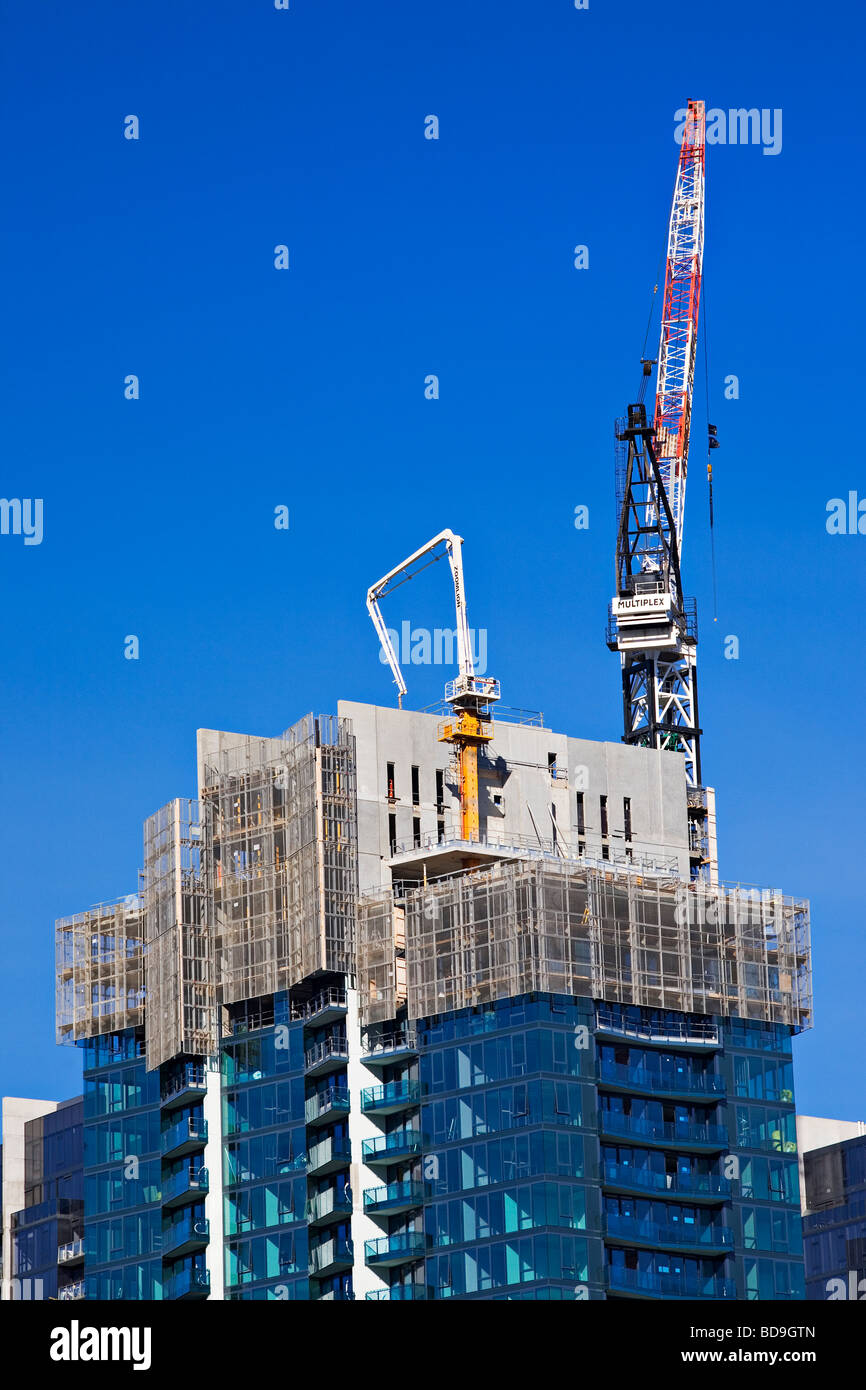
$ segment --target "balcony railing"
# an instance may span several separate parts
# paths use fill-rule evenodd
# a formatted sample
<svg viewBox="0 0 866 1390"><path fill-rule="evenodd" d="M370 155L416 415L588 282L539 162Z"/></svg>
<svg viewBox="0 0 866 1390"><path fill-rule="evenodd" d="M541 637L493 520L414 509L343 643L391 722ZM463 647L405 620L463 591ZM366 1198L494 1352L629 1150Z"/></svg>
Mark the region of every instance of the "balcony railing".
<svg viewBox="0 0 866 1390"><path fill-rule="evenodd" d="M346 991L336 988L328 988L303 1004L293 1004L291 1011L291 1017L293 1021L304 1020L310 1020L324 1013L337 1013L346 1011L348 1006Z"/></svg>
<svg viewBox="0 0 866 1390"><path fill-rule="evenodd" d="M205 1066L198 1064L188 1063L166 1080L161 1089L161 1104L167 1105L180 1099L191 1092L198 1093L204 1092L207 1087L207 1074Z"/></svg>
<svg viewBox="0 0 866 1390"><path fill-rule="evenodd" d="M428 1191L424 1182L413 1181L404 1181L365 1190L363 1196L364 1212L371 1215L378 1213L392 1213L422 1205Z"/></svg>
<svg viewBox="0 0 866 1390"><path fill-rule="evenodd" d="M72 1301L84 1299L85 1295L85 1287L84 1280L80 1279L59 1288L57 1298L61 1301Z"/></svg>
<svg viewBox="0 0 866 1390"><path fill-rule="evenodd" d="M58 1264L67 1263L84 1258L84 1240L80 1238L58 1246L57 1259Z"/></svg>
<svg viewBox="0 0 866 1390"><path fill-rule="evenodd" d="M397 1053L413 1053L417 1051L417 1035L413 1032L401 1032L380 1035L366 1040L363 1047L363 1058L368 1065L385 1064Z"/></svg>
<svg viewBox="0 0 866 1390"><path fill-rule="evenodd" d="M630 1190L647 1191L664 1196L700 1198L715 1200L725 1200L731 1196L731 1183L729 1179L711 1174L696 1174L681 1172L674 1174L662 1173L625 1164L605 1163L603 1169L603 1184L609 1187L623 1187Z"/></svg>
<svg viewBox="0 0 866 1390"><path fill-rule="evenodd" d="M599 1065L599 1080L624 1088L650 1094L707 1095L719 1095L725 1092L725 1078L710 1073L694 1072L687 1069L664 1069L652 1070L647 1068L609 1062L602 1060Z"/></svg>
<svg viewBox="0 0 866 1390"><path fill-rule="evenodd" d="M341 1035L334 1035L306 1050L305 1055L305 1069L307 1073L315 1071L325 1071L345 1064L348 1059L348 1043L346 1037Z"/></svg>
<svg viewBox="0 0 866 1390"><path fill-rule="evenodd" d="M683 1273L666 1273L609 1267L608 1272L608 1285L611 1290L658 1298L709 1299L716 1300L736 1298L736 1288L733 1280L716 1277L703 1278L699 1276Z"/></svg>
<svg viewBox="0 0 866 1390"><path fill-rule="evenodd" d="M421 1231L401 1233L365 1241L365 1260L368 1265L398 1263L422 1257L427 1247L427 1235Z"/></svg>
<svg viewBox="0 0 866 1390"><path fill-rule="evenodd" d="M382 1085L363 1089L361 1093L361 1110L367 1112L394 1110L415 1104L421 1099L421 1084L419 1080L403 1079Z"/></svg>
<svg viewBox="0 0 866 1390"><path fill-rule="evenodd" d="M174 1151L197 1147L206 1143L208 1135L208 1126L206 1121L199 1117L188 1117L162 1132L160 1136L160 1153L165 1156Z"/></svg>
<svg viewBox="0 0 866 1390"><path fill-rule="evenodd" d="M210 1292L210 1275L208 1270L204 1269L193 1268L181 1272L166 1280L163 1286L163 1300L178 1300L188 1298L206 1298Z"/></svg>
<svg viewBox="0 0 866 1390"><path fill-rule="evenodd" d="M305 1124L310 1125L332 1116L336 1113L345 1114L350 1110L350 1094L347 1088L332 1086L321 1092L307 1098L305 1105Z"/></svg>
<svg viewBox="0 0 866 1390"><path fill-rule="evenodd" d="M307 1207L307 1219L311 1224L345 1216L352 1213L352 1199L344 1193L340 1193L335 1189L329 1189L314 1196L309 1200Z"/></svg>
<svg viewBox="0 0 866 1390"><path fill-rule="evenodd" d="M606 1218L607 1236L641 1244L679 1248L697 1249L705 1252L730 1249L733 1245L733 1231L729 1228L718 1226L705 1226L677 1223L662 1224L650 1221L643 1221L610 1212Z"/></svg>
<svg viewBox="0 0 866 1390"><path fill-rule="evenodd" d="M631 1020L612 1011L599 1008L597 1016L597 1030L647 1042L660 1043L698 1044L717 1047L720 1041L717 1023L711 1020L666 1020L657 1024Z"/></svg>
<svg viewBox="0 0 866 1390"><path fill-rule="evenodd" d="M340 1137L329 1137L309 1147L308 1154L307 1168L310 1173L323 1173L335 1170L351 1163L351 1151L349 1138Z"/></svg>
<svg viewBox="0 0 866 1390"><path fill-rule="evenodd" d="M397 1161L401 1158L419 1153L422 1147L422 1135L419 1131L409 1129L363 1141L362 1146L362 1159L368 1163Z"/></svg>
<svg viewBox="0 0 866 1390"><path fill-rule="evenodd" d="M180 1171L162 1182L162 1203L167 1204L185 1196L196 1198L207 1194L209 1187L209 1176L206 1168L190 1168Z"/></svg>
<svg viewBox="0 0 866 1390"><path fill-rule="evenodd" d="M384 1289L369 1291L365 1296L367 1300L384 1301L410 1301L427 1300L430 1296L426 1285L416 1284L409 1285L399 1285Z"/></svg>
<svg viewBox="0 0 866 1390"><path fill-rule="evenodd" d="M711 1123L653 1121L602 1109L599 1113L599 1128L602 1133L628 1138L633 1137L651 1143L674 1147L699 1147L713 1149L724 1149L729 1143L727 1129L722 1125Z"/></svg>
<svg viewBox="0 0 866 1390"><path fill-rule="evenodd" d="M182 1247L191 1249L195 1246L207 1245L209 1238L209 1221L204 1218L198 1218L194 1220L186 1219L172 1224L164 1229L162 1235L162 1252L165 1256L170 1253L177 1253Z"/></svg>
<svg viewBox="0 0 866 1390"><path fill-rule="evenodd" d="M335 1272L341 1268L349 1268L353 1263L353 1256L351 1244L344 1239L330 1239L310 1249L310 1273L319 1277Z"/></svg>

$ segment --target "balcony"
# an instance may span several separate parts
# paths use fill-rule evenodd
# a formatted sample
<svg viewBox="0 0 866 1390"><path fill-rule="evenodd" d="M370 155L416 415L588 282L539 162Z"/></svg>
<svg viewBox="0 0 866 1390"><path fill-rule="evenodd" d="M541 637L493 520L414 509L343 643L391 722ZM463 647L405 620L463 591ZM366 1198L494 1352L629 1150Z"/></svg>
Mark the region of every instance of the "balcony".
<svg viewBox="0 0 866 1390"><path fill-rule="evenodd" d="M409 1285L399 1285L384 1289L367 1292L365 1300L384 1301L412 1301L427 1300L430 1296L426 1285L416 1284Z"/></svg>
<svg viewBox="0 0 866 1390"><path fill-rule="evenodd" d="M368 1266L377 1267L387 1267L422 1258L427 1248L427 1235L421 1231L403 1233L365 1241L365 1260Z"/></svg>
<svg viewBox="0 0 866 1390"><path fill-rule="evenodd" d="M185 1104L193 1103L201 1098L207 1089L207 1074L204 1065L190 1063L184 1066L164 1083L161 1089L161 1104L163 1108L168 1109Z"/></svg>
<svg viewBox="0 0 866 1390"><path fill-rule="evenodd" d="M305 1055L305 1072L307 1076L323 1075L342 1068L348 1063L348 1045L346 1037L341 1035L334 1035L306 1050Z"/></svg>
<svg viewBox="0 0 866 1390"><path fill-rule="evenodd" d="M174 1259L205 1247L209 1240L209 1221L202 1217L194 1219L187 1218L163 1228L162 1237L162 1255Z"/></svg>
<svg viewBox="0 0 866 1390"><path fill-rule="evenodd" d="M58 1246L57 1257L57 1263L69 1265L84 1260L84 1240L80 1238Z"/></svg>
<svg viewBox="0 0 866 1390"><path fill-rule="evenodd" d="M366 1113L388 1114L393 1113L418 1103L421 1098L421 1084L419 1080L404 1079L378 1086L363 1089L361 1093L361 1110Z"/></svg>
<svg viewBox="0 0 866 1390"><path fill-rule="evenodd" d="M608 1290L631 1297L654 1299L701 1299L714 1300L733 1299L737 1296L734 1280L717 1277L704 1278L683 1273L664 1273L608 1267Z"/></svg>
<svg viewBox="0 0 866 1390"><path fill-rule="evenodd" d="M417 1052L417 1039L416 1034L402 1031L392 1034L381 1035L370 1040L365 1045L362 1060L366 1066L386 1066L404 1058L414 1057Z"/></svg>
<svg viewBox="0 0 866 1390"><path fill-rule="evenodd" d="M658 1046L672 1046L703 1051L721 1046L718 1026L712 1019L673 1021L653 1024L634 1021L605 1009L598 1009L596 1025L596 1033L601 1036L636 1039L643 1045Z"/></svg>
<svg viewBox="0 0 866 1390"><path fill-rule="evenodd" d="M349 1165L351 1161L351 1150L348 1138L340 1138L328 1137L313 1145L308 1149L307 1170L310 1175L322 1176Z"/></svg>
<svg viewBox="0 0 866 1390"><path fill-rule="evenodd" d="M643 1221L616 1214L607 1214L606 1219L606 1235L618 1243L687 1251L710 1255L724 1254L733 1248L733 1229L717 1226L686 1225L680 1222L663 1225L652 1221Z"/></svg>
<svg viewBox="0 0 866 1390"><path fill-rule="evenodd" d="M207 1269L191 1269L179 1273L167 1279L163 1285L163 1300L177 1301L208 1298L210 1291L210 1275Z"/></svg>
<svg viewBox="0 0 866 1390"><path fill-rule="evenodd" d="M163 1157L177 1157L201 1147L206 1143L208 1135L207 1122L200 1117L188 1117L162 1132L160 1136L160 1152Z"/></svg>
<svg viewBox="0 0 866 1390"><path fill-rule="evenodd" d="M427 1186L423 1182L405 1181L365 1190L363 1197L364 1211L366 1215L395 1215L423 1205L427 1192Z"/></svg>
<svg viewBox="0 0 866 1390"><path fill-rule="evenodd" d="M209 1179L207 1169L203 1168L189 1167L162 1182L162 1204L166 1207L175 1207L198 1199L209 1192Z"/></svg>
<svg viewBox="0 0 866 1390"><path fill-rule="evenodd" d="M345 1239L335 1238L323 1242L310 1250L309 1263L310 1274L319 1278L328 1277L350 1269L353 1263L352 1244Z"/></svg>
<svg viewBox="0 0 866 1390"><path fill-rule="evenodd" d="M352 1214L352 1199L344 1194L338 1194L336 1189L331 1188L323 1192L318 1193L309 1200L307 1208L307 1223L312 1226L344 1218Z"/></svg>
<svg viewBox="0 0 866 1390"><path fill-rule="evenodd" d="M347 1012L347 998L345 990L329 988L303 1004L292 1005L291 1016L293 1021L301 1020L319 1025L323 1025L345 1016Z"/></svg>
<svg viewBox="0 0 866 1390"><path fill-rule="evenodd" d="M320 1093L308 1097L305 1103L305 1124L310 1127L321 1124L348 1114L350 1107L350 1095L346 1088L333 1086Z"/></svg>
<svg viewBox="0 0 866 1390"><path fill-rule="evenodd" d="M599 1085L605 1088L622 1092L636 1092L657 1097L723 1096L725 1092L724 1078L710 1073L691 1073L688 1069L655 1071L640 1067L602 1061L599 1065Z"/></svg>
<svg viewBox="0 0 866 1390"><path fill-rule="evenodd" d="M362 1160L370 1166L392 1164L413 1157L422 1151L422 1134L416 1130L405 1130L363 1141L362 1148Z"/></svg>
<svg viewBox="0 0 866 1390"><path fill-rule="evenodd" d="M604 1163L602 1181L603 1188L630 1193L651 1193L656 1196L688 1200L695 1203L716 1203L728 1201L731 1195L731 1183L729 1179L711 1174L691 1174L687 1173L667 1174L625 1164Z"/></svg>
<svg viewBox="0 0 866 1390"><path fill-rule="evenodd" d="M59 1301L75 1301L84 1299L85 1295L84 1279L80 1279L58 1288L58 1292L57 1296Z"/></svg>
<svg viewBox="0 0 866 1390"><path fill-rule="evenodd" d="M605 1136L638 1140L643 1144L686 1151L693 1150L721 1151L729 1146L727 1127L713 1123L651 1121L600 1109L598 1121L600 1133Z"/></svg>

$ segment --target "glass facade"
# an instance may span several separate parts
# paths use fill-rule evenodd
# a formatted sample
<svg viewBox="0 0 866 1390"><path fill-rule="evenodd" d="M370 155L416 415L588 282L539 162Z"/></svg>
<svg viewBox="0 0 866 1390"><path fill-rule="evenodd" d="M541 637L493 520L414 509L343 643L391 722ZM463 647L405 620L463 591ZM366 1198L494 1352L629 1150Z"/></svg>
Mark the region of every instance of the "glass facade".
<svg viewBox="0 0 866 1390"><path fill-rule="evenodd" d="M366 1142L364 1159L382 1170L383 1184L364 1193L364 1210L382 1226L382 1239L366 1242L366 1261L389 1285L372 1298L711 1299L801 1299L804 1295L790 1028L535 994L421 1021L411 1030L372 1034L365 1048L382 1069L382 1086L369 1091L370 1099L392 1097L379 1121L383 1137Z"/></svg>
<svg viewBox="0 0 866 1390"><path fill-rule="evenodd" d="M288 994L280 993L261 1018L251 1018L245 1009L234 1016L235 1035L222 1045L223 1160L226 1298L231 1299L307 1299L309 1295L309 1251L306 1221L306 1132L304 1122L304 1036L302 1023L291 1021Z"/></svg>
<svg viewBox="0 0 866 1390"><path fill-rule="evenodd" d="M221 1260L226 1300L353 1300L358 1268L369 1270L366 1298L381 1300L803 1299L806 1295L789 1027L660 1011L546 994L527 995L417 1021L391 1020L352 1041L364 1084L351 1091L346 991L330 978L316 993L285 992L229 1007L220 1053L220 1120L205 1118L206 1068L202 1059L181 1057L148 1072L140 1028L86 1041L83 1099L28 1125L28 1205L13 1218L15 1273L43 1279L46 1297L127 1300L207 1298L214 1262ZM866 1138L806 1156L813 1207L806 1221L810 1297L828 1298L829 1281L866 1279ZM214 1248L206 1204L217 1154L221 1165L223 1241ZM352 1193L349 1121L359 1113L367 1126L356 1157L364 1176L363 1191ZM365 1217L364 1240L355 1248L352 1222Z"/></svg>
<svg viewBox="0 0 866 1390"><path fill-rule="evenodd" d="M84 1177L85 1233L84 1287L86 1299L119 1300L158 1299L162 1297L160 1132L160 1072L146 1069L141 1029L129 1029L84 1040Z"/></svg>
<svg viewBox="0 0 866 1390"><path fill-rule="evenodd" d="M349 1116L345 988L325 983L316 993L294 998L283 992L230 1009L232 1036L221 1045L226 1298L233 1300L339 1300L352 1298L352 1263Z"/></svg>

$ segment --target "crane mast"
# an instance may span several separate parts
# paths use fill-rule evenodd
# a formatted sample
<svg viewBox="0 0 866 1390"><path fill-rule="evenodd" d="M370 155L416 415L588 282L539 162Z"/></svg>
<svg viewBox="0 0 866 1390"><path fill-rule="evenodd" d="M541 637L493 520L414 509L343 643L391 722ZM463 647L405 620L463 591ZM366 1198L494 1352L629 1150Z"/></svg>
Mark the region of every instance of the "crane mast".
<svg viewBox="0 0 866 1390"><path fill-rule="evenodd" d="M670 216L655 401L653 419L648 421L643 396L652 362L643 361L644 381L639 401L630 404L616 428L618 527L616 554L616 593L609 608L608 647L620 652L625 744L682 752L688 788L690 846L694 876L715 876L715 820L712 791L702 786L696 662L697 632L696 601L683 594L681 571L685 497L703 259L705 166L705 103L689 101Z"/></svg>

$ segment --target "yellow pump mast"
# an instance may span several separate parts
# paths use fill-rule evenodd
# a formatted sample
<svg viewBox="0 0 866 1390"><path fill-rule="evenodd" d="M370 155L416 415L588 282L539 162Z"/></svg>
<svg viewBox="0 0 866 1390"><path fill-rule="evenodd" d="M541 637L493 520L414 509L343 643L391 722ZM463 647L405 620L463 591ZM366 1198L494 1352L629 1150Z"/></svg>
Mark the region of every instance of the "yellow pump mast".
<svg viewBox="0 0 866 1390"><path fill-rule="evenodd" d="M368 590L367 607L397 686L399 707L407 689L392 641L379 607L380 600L394 587L412 577L429 564L447 554L454 584L459 675L446 684L445 697L453 712L439 727L439 740L456 747L461 818L460 836L463 841L479 841L480 835L478 768L478 750L492 739L491 703L499 699L499 681L475 674L466 606L462 562L462 539L450 530L443 530L390 571Z"/></svg>

